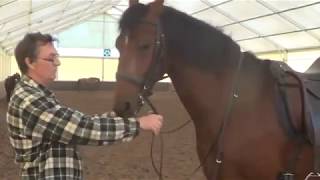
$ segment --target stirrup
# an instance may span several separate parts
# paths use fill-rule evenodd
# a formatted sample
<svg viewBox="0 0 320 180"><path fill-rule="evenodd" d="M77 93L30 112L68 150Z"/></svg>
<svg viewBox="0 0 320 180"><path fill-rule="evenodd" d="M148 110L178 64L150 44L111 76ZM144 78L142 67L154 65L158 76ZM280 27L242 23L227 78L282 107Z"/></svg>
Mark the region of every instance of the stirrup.
<svg viewBox="0 0 320 180"><path fill-rule="evenodd" d="M316 177L320 177L320 173L318 173L310 172L306 177L304 180L308 180L310 178Z"/></svg>

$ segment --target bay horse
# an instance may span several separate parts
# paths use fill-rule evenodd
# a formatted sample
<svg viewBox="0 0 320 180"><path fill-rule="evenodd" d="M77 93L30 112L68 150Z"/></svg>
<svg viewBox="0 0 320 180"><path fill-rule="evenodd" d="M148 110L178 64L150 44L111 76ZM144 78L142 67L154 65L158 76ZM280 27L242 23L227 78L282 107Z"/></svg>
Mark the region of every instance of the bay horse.
<svg viewBox="0 0 320 180"><path fill-rule="evenodd" d="M239 46L228 36L218 29L173 8L163 5L163 0L157 0L147 5L132 2L119 21L120 34L117 39L116 46L120 53L115 91L114 109L117 114L125 117L135 115L142 105L141 98L146 98L151 95L152 87L166 73L171 79L177 94L193 121L196 134L197 152L205 175L208 180L294 180L309 179L308 174L313 171L313 150L312 146L305 137L305 124L303 116L303 105L299 88L294 86L286 88L288 115L292 118L287 119L279 114L279 94L277 90L278 82L271 70L272 61L259 59L250 53L242 53ZM292 138L282 124L289 121L293 129L300 135ZM288 78L294 83L298 83L296 79Z"/></svg>

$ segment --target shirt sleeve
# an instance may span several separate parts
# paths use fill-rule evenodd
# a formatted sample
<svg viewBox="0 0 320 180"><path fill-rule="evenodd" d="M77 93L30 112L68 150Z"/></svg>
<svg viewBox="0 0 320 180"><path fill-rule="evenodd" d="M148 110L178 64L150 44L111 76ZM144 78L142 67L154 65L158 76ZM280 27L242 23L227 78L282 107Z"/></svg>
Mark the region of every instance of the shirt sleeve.
<svg viewBox="0 0 320 180"><path fill-rule="evenodd" d="M23 103L22 118L25 126L24 131L25 135L30 136L34 139L45 141L57 141L64 144L95 145L99 145L110 144L119 141L130 141L139 133L139 122L134 118L109 117L107 113L100 115L85 115L84 113L62 105L53 98L49 98L44 96L35 96L33 97L24 99Z"/></svg>

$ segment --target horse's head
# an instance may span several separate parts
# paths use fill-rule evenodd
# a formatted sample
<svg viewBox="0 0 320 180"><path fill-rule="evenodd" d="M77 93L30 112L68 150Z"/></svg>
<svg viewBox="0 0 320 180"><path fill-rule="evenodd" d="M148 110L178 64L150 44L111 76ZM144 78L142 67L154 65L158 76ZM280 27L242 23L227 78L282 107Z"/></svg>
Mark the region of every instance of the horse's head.
<svg viewBox="0 0 320 180"><path fill-rule="evenodd" d="M131 1L130 6L124 13L120 21L120 34L116 42L116 46L120 53L119 63L116 76L117 78L115 93L114 111L121 116L132 116L138 111L142 105L142 97L151 95L151 89L158 80L161 79L164 73L164 66L162 61L164 54L164 36L162 33L162 28L160 22L160 17L163 7L163 0L157 0L147 5L140 4L136 1Z"/></svg>

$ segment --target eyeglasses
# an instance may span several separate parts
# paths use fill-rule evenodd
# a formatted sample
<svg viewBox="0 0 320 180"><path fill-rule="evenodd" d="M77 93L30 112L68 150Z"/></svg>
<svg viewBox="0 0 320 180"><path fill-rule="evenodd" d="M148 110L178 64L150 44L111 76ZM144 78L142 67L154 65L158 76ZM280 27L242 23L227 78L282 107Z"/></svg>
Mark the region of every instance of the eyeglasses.
<svg viewBox="0 0 320 180"><path fill-rule="evenodd" d="M58 55L51 58L48 58L38 57L38 59L41 59L48 62L54 63L59 61L59 56Z"/></svg>

